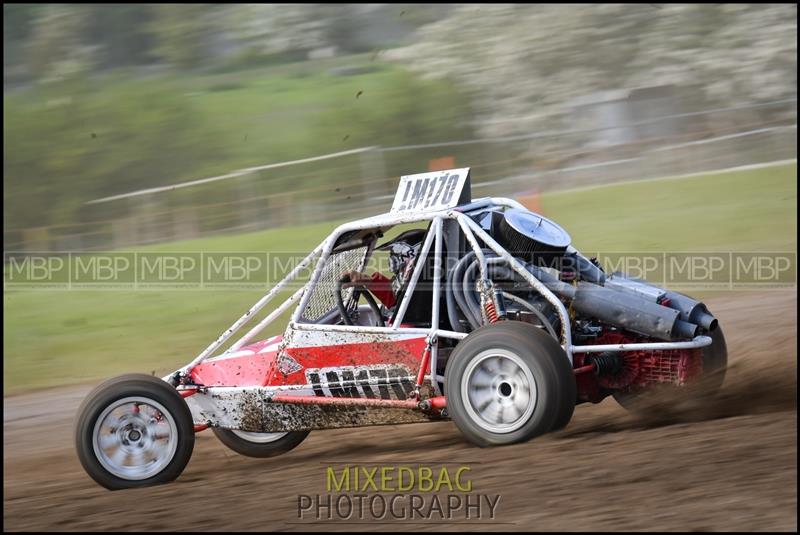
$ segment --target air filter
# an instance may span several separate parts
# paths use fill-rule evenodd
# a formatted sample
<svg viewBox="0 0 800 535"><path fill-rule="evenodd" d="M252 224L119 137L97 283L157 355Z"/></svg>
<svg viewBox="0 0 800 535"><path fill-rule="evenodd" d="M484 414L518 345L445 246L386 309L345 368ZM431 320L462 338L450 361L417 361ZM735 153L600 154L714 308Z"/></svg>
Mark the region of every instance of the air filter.
<svg viewBox="0 0 800 535"><path fill-rule="evenodd" d="M569 234L562 228L552 221L537 214L522 209L509 209L503 213L502 219L497 226L496 239L512 255L540 265L552 265L553 261L564 254L571 241Z"/></svg>

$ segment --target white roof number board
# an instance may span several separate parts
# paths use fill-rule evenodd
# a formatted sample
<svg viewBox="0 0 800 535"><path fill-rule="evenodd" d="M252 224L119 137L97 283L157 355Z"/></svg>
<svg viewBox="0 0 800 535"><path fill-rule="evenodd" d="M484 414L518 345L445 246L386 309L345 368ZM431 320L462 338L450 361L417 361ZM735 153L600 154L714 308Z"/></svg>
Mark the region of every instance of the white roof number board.
<svg viewBox="0 0 800 535"><path fill-rule="evenodd" d="M392 205L391 212L429 212L447 209L458 206L460 197L469 173L469 168L447 170L402 176Z"/></svg>

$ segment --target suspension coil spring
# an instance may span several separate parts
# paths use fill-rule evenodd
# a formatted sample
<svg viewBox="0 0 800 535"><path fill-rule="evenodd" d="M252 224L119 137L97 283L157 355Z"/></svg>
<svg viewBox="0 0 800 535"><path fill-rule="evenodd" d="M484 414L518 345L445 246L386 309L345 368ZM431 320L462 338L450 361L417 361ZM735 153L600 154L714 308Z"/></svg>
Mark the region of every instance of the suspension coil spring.
<svg viewBox="0 0 800 535"><path fill-rule="evenodd" d="M494 304L492 300L487 300L485 307L488 319L490 323L496 323L499 319L499 317Z"/></svg>

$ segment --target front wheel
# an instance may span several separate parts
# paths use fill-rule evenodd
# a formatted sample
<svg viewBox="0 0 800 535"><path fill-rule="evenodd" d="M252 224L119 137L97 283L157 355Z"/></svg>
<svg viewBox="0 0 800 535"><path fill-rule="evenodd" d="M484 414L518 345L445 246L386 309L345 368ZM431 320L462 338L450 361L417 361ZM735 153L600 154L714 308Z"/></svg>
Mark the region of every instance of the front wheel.
<svg viewBox="0 0 800 535"><path fill-rule="evenodd" d="M301 443L308 435L309 431L262 433L217 428L213 428L213 432L222 443L235 452L248 457L265 458L280 455L293 449Z"/></svg>
<svg viewBox="0 0 800 535"><path fill-rule="evenodd" d="M459 343L450 357L445 374L445 390L448 409L457 427L469 441L481 447L521 442L565 426L573 414L576 397L576 386L574 376L565 353L556 341L544 331L530 324L513 321L504 321L479 328Z"/></svg>
<svg viewBox="0 0 800 535"><path fill-rule="evenodd" d="M102 384L90 393L79 408L75 437L78 457L87 474L101 485L111 490L149 486L172 481L180 475L191 457L194 445L194 428L191 412L177 390L160 379L146 375L132 374L119 377Z"/></svg>

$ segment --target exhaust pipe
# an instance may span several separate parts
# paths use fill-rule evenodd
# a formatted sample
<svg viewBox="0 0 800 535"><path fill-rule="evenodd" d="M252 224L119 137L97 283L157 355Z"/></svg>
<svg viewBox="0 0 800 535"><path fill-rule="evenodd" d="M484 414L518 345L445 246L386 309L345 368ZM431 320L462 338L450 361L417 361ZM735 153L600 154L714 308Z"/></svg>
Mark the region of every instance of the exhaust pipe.
<svg viewBox="0 0 800 535"><path fill-rule="evenodd" d="M699 334L699 329L698 325L677 319L674 328L674 333L680 338L687 338L692 339Z"/></svg>
<svg viewBox="0 0 800 535"><path fill-rule="evenodd" d="M662 289L641 279L632 277L622 272L615 272L606 281L605 286L624 292L633 293L665 306L679 311L681 321L697 324L706 331L710 332L715 330L718 325L718 321L708 310L705 304L680 293Z"/></svg>
<svg viewBox="0 0 800 535"><path fill-rule="evenodd" d="M680 319L680 312L633 295L589 283L580 282L571 305L579 313L628 330L667 341L673 341L679 339L693 339L699 330L697 325Z"/></svg>
<svg viewBox="0 0 800 535"><path fill-rule="evenodd" d="M714 331L718 325L718 321L714 316L710 314L705 304L697 301L683 294L671 291L667 291L664 298L670 301L664 304L681 312L681 319L695 323L707 331Z"/></svg>
<svg viewBox="0 0 800 535"><path fill-rule="evenodd" d="M576 286L562 282L545 270L529 264L526 268L552 291L558 295L571 301L573 309L583 315L645 335L667 341L673 341L679 339L693 339L698 333L698 325L682 319L680 311L657 303L654 297L651 301L637 291L624 291L620 288L608 286L602 286L582 281Z"/></svg>

